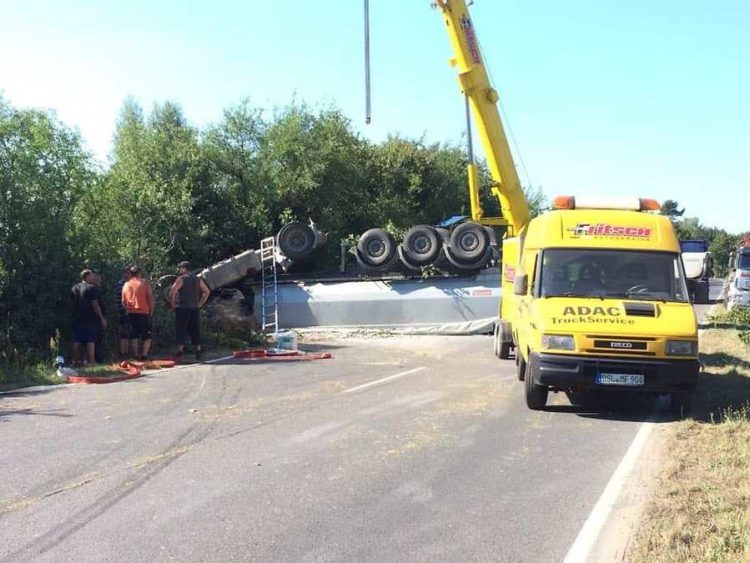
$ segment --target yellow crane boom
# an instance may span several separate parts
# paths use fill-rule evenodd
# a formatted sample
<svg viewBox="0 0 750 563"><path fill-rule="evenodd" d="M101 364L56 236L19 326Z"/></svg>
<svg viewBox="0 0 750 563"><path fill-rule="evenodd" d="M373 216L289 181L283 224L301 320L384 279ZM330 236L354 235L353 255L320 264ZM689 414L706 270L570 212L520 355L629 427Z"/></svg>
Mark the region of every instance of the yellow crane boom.
<svg viewBox="0 0 750 563"><path fill-rule="evenodd" d="M436 0L433 5L441 10L455 56L451 60L451 65L457 68L460 88L468 100L486 156L492 180L492 191L499 201L502 217L486 217L480 203L477 167L470 153L468 176L472 220L487 225L509 225L508 236L523 235L530 218L528 204L520 183L497 105L499 98L498 92L492 87L487 70L484 64L480 47L465 0Z"/></svg>

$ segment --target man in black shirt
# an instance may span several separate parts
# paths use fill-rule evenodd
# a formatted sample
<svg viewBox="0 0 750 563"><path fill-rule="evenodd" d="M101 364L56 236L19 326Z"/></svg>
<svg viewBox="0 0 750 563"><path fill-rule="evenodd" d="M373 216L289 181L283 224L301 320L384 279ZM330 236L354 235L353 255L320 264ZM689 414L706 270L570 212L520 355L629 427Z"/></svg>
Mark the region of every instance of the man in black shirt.
<svg viewBox="0 0 750 563"><path fill-rule="evenodd" d="M80 362L82 358L82 346L86 346L86 356L89 364L95 364L95 344L99 332L108 326L100 305L100 297L98 289L92 283L93 272L87 269L81 272L81 282L72 287L71 294L73 305L73 321L74 341L73 356L74 362Z"/></svg>
<svg viewBox="0 0 750 563"><path fill-rule="evenodd" d="M177 350L174 358L179 362L182 358L185 343L189 335L194 348L196 360L201 361L200 308L204 305L210 294L210 290L204 280L193 273L189 262L183 261L178 264L178 271L179 275L171 287L169 293L170 307L176 311L176 336Z"/></svg>

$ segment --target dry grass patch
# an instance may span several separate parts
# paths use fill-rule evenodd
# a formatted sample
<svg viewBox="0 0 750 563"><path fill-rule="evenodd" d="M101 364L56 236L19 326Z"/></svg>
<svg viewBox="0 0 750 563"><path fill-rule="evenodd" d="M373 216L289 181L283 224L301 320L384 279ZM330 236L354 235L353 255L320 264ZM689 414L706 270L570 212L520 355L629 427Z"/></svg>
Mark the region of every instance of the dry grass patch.
<svg viewBox="0 0 750 563"><path fill-rule="evenodd" d="M678 422L668 440L666 456L669 460L660 477L660 487L642 522L635 548L629 559L637 562L750 561L750 348L740 338L738 331L727 329L712 329L702 333L701 346L705 371L701 376L691 419Z"/></svg>

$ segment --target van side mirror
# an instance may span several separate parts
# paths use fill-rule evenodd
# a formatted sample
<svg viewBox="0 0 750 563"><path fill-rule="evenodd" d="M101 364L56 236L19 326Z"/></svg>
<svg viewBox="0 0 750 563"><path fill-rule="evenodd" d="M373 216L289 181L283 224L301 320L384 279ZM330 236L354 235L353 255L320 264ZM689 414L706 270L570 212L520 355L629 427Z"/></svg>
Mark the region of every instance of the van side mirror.
<svg viewBox="0 0 750 563"><path fill-rule="evenodd" d="M528 291L528 275L523 273L521 274L516 274L514 281L514 295L521 296L526 295Z"/></svg>
<svg viewBox="0 0 750 563"><path fill-rule="evenodd" d="M728 265L729 269L734 269L734 264L736 257L736 253L735 251L731 251L729 255L729 261Z"/></svg>

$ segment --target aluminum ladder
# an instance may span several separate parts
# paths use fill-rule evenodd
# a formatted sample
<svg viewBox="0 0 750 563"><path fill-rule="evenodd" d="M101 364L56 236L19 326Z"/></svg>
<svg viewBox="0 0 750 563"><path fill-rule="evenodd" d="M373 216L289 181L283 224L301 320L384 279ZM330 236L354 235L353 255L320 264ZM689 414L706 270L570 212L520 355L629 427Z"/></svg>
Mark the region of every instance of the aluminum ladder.
<svg viewBox="0 0 750 563"><path fill-rule="evenodd" d="M276 250L276 241L275 237L268 237L261 240L260 253L262 286L261 287L261 325L262 329L265 334L270 334L278 332L278 296L277 273Z"/></svg>

